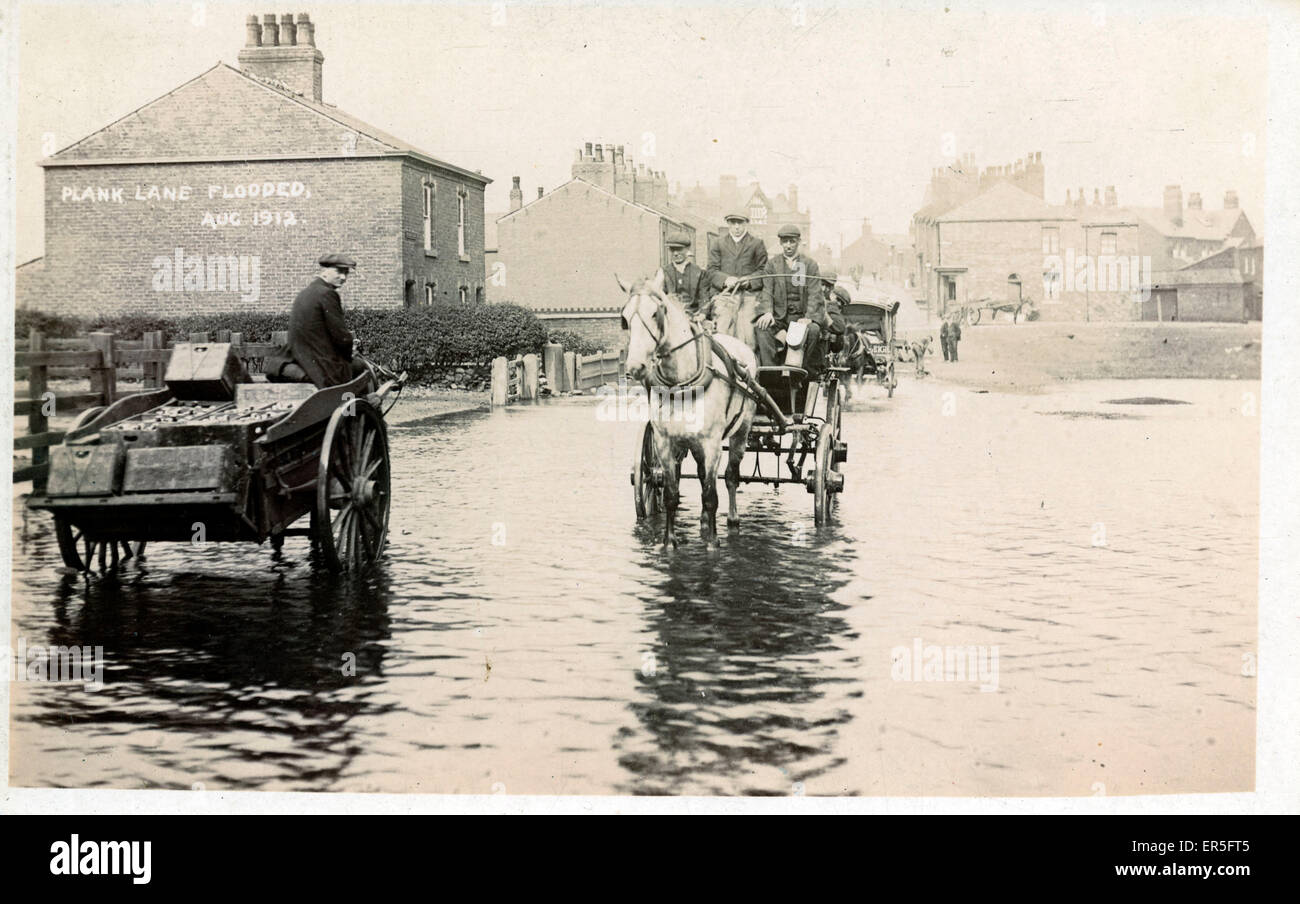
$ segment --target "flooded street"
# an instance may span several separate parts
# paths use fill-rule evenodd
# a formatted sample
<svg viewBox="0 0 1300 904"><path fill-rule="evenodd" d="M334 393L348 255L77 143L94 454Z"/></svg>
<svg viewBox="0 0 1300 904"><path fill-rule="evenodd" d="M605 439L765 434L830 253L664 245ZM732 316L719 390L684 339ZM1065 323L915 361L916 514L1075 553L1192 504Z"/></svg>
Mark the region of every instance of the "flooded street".
<svg viewBox="0 0 1300 904"><path fill-rule="evenodd" d="M741 489L742 526L710 553L698 541L699 484L684 482L679 548L665 552L656 543L659 521L637 524L627 475L643 425L600 420L592 397L452 417L391 429L394 500L388 562L356 586L312 572L305 539L290 539L278 564L267 547L154 545L115 580L74 575L62 568L49 519L14 509L13 642L105 647L105 687L22 682L11 685L11 783L17 786L553 794L1074 795L1240 791L1254 787L1255 681L1242 666L1255 653L1259 458L1258 382L1126 381L1082 383L1040 396L986 393L906 376L892 400L873 385L845 411L846 487L830 527L814 528L812 496L799 487ZM972 650L981 674L954 676L928 667L932 648ZM1147 396L1191 404L1107 404Z"/></svg>

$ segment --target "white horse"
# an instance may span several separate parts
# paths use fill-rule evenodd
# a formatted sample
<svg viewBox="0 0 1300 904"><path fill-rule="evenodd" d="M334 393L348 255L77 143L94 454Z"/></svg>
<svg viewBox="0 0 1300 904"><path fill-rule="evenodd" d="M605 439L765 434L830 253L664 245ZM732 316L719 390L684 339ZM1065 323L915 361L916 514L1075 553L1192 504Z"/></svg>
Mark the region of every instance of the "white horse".
<svg viewBox="0 0 1300 904"><path fill-rule="evenodd" d="M733 380L723 359L713 351L709 334L692 322L674 295L664 295L664 275L661 269L653 280L639 280L629 288L619 284L630 296L622 312L623 327L628 331L627 374L646 385L656 454L664 470L665 546L675 542L673 531L679 499L679 464L689 450L695 459L702 489L701 536L708 545L716 545L717 476L724 442L728 443L729 461L724 475L729 497L728 525L739 525L736 494L740 481L740 462L745 452L756 403L753 394ZM758 373L756 354L740 340L723 334L711 337L752 377Z"/></svg>

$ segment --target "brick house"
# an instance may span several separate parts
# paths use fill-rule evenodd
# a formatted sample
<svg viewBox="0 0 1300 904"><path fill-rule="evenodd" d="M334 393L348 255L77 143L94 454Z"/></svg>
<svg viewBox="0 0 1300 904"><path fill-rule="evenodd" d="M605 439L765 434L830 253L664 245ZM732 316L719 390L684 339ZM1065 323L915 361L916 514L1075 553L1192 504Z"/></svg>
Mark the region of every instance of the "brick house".
<svg viewBox="0 0 1300 904"><path fill-rule="evenodd" d="M360 267L343 292L347 306L371 308L398 307L433 300L484 299L484 187L491 181L477 172L444 162L322 101L322 54L314 45L314 24L302 13L297 17L249 17L239 70L222 63L42 161L45 181L45 256L17 271L18 305L67 315L133 311L172 315L207 311L282 311L313 276L320 253L340 250L355 257Z"/></svg>
<svg viewBox="0 0 1300 904"><path fill-rule="evenodd" d="M769 196L756 181L741 189L735 176L720 176L717 191L706 190L699 184L670 198L672 204L708 224L708 230L715 234L724 228L723 217L730 212L743 212L750 218L749 231L764 241L772 255L780 252L776 232L785 224L792 224L800 228L806 248L810 248L810 233L811 215L809 209L799 210L798 186L790 183L786 193Z"/></svg>

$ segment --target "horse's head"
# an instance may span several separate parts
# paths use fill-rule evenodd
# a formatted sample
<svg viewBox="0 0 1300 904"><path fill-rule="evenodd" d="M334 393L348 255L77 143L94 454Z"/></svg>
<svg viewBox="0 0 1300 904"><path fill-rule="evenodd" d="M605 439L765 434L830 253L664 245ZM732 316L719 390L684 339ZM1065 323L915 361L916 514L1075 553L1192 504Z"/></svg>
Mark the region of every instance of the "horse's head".
<svg viewBox="0 0 1300 904"><path fill-rule="evenodd" d="M628 333L628 345L626 365L628 375L635 380L644 380L649 373L673 347L672 338L683 330L690 331L684 314L664 293L664 275L661 269L653 279L640 279L627 288L619 279L619 284L629 296L621 314L622 326Z"/></svg>

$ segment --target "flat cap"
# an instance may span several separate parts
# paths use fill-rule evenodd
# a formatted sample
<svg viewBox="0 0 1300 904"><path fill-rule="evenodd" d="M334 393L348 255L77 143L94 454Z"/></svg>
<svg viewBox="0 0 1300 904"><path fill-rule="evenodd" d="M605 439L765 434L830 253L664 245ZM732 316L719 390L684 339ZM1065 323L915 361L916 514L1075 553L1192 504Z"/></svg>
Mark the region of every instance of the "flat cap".
<svg viewBox="0 0 1300 904"><path fill-rule="evenodd" d="M320 267L345 267L350 269L358 267L355 260L346 255L339 253L330 253L321 256L318 262Z"/></svg>
<svg viewBox="0 0 1300 904"><path fill-rule="evenodd" d="M838 280L838 274L832 270L828 270L826 271L822 271L820 275L825 284L833 287Z"/></svg>
<svg viewBox="0 0 1300 904"><path fill-rule="evenodd" d="M688 247L692 244L689 236L682 232L673 232L668 235L665 241L666 245L671 248L682 247Z"/></svg>
<svg viewBox="0 0 1300 904"><path fill-rule="evenodd" d="M745 222L749 222L749 217L742 213L736 212L726 213L723 219L726 221L737 220Z"/></svg>
<svg viewBox="0 0 1300 904"><path fill-rule="evenodd" d="M785 224L777 233L778 238L786 238L791 237L796 239L801 238L801 232L798 227L792 224Z"/></svg>

